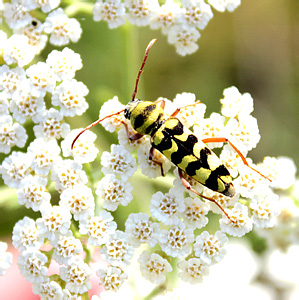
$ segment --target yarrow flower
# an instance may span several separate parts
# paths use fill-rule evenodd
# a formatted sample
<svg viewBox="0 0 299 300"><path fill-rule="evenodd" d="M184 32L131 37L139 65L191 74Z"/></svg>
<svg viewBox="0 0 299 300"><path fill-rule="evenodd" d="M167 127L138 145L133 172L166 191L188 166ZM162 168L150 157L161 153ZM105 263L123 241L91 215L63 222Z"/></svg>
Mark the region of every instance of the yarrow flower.
<svg viewBox="0 0 299 300"><path fill-rule="evenodd" d="M117 179L114 174L109 174L104 177L101 180L97 185L96 194L103 199L103 208L111 211L115 211L120 204L124 206L128 205L133 198L132 193L133 188L130 183L120 179Z"/></svg>
<svg viewBox="0 0 299 300"><path fill-rule="evenodd" d="M217 263L222 259L226 252L225 248L224 250L224 246L228 241L228 239L225 234L220 231L217 231L214 235L210 234L206 231L205 231L196 237L196 241L194 245L194 248L195 256L200 257L201 261L206 264L210 265L211 264Z"/></svg>
<svg viewBox="0 0 299 300"><path fill-rule="evenodd" d="M79 228L80 227L79 232L84 235L87 234L88 236L88 243L95 246L100 246L107 243L110 237L110 236L114 234L117 227L117 225L112 216L111 213L104 210L101 210L98 216L92 216L84 220L80 220Z"/></svg>
<svg viewBox="0 0 299 300"><path fill-rule="evenodd" d="M105 260L113 266L125 267L125 266L129 264L132 257L134 253L134 247L129 243L128 239L127 234L121 231L117 230L112 236L111 234L109 241L100 249L100 253L104 256Z"/></svg>
<svg viewBox="0 0 299 300"><path fill-rule="evenodd" d="M43 236L37 228L36 226L36 222L32 219L29 218L25 216L23 219L18 221L15 225L13 229L12 238L12 242L13 246L19 250L19 252L23 252L25 250L29 248L33 248L38 249L42 246L44 242L44 238Z"/></svg>
<svg viewBox="0 0 299 300"><path fill-rule="evenodd" d="M9 30L5 32L0 30L0 57L2 61L0 68L0 152L7 155L1 162L0 171L4 184L15 190L19 203L39 214L37 220L25 217L18 221L13 228L12 243L20 253L18 264L22 275L33 284L33 292L43 299L84 299L91 288L90 278L96 269L99 283L109 293L119 291L123 295L131 295L121 290L127 288L125 281L129 278L128 265L138 259L142 275L152 283L162 285L173 268L182 280L196 285L208 274L210 266L221 261L226 253L227 235L241 237L255 228L274 246L283 249L299 241L299 210L290 199L299 199L299 193L296 189L296 168L292 159L267 157L262 163L255 165L248 156L250 150L256 147L260 139L257 121L251 114L253 110L253 100L250 94L241 92L235 87L225 88L221 101L221 112L206 116L206 105L197 100L195 94L184 92L176 95L172 101L161 96L154 102L164 110L164 118L177 117L199 140L208 138L210 148L223 146L224 142L212 142L215 137L229 138L228 142L221 151L220 160L212 160L208 153L195 157L205 146L197 143L184 153L178 142L193 136L183 133L170 135L170 153L185 158L181 175L173 163L176 159L168 159L153 147L152 137L148 135L140 136L127 118L130 112L115 96L102 106L99 117L104 128L109 132L117 131L119 145L115 144L101 155L100 168L93 169L93 163L97 158L96 135L86 131L73 143L75 138L83 129L71 130L67 117L80 116L88 109L86 97L90 91L84 83L75 78L76 72L83 67L81 56L64 45L78 41L82 33L80 23L72 17L78 10L93 7L74 4L59 8L60 0L12 1L4 3L0 0L0 16ZM118 0L97 0L92 9L94 20L107 22L109 28L119 27L128 21L132 24L161 30L180 55L192 54L198 49L198 41L202 32L217 11L234 11L240 4L240 0L184 0L180 1ZM204 169L195 167L195 171L205 175L207 187L210 174L221 162L226 166L233 178L235 197L229 197L205 187L190 176L194 158ZM0 275L4 274L12 262L12 255L7 252L7 244L0 242ZM153 189L165 182L168 186L163 192L155 190L149 195L140 176L150 178ZM55 46L63 46L59 51L54 48L42 62L38 55L49 43ZM57 274L48 275L48 267L55 261L60 265ZM144 129L147 125L145 113L138 121ZM21 152L11 151L25 146L29 135L29 146ZM217 225L215 214L223 214L216 229L210 233ZM203 197L186 188L187 183ZM135 185L140 185L137 194L132 190ZM103 292L102 298L114 297ZM212 197L219 206L207 200ZM162 118L160 125L168 129ZM101 261L95 260L96 254L101 256ZM138 161L141 171L136 174ZM294 206L286 204L286 197ZM284 196L280 195L279 189L283 190ZM97 145L103 141L99 137ZM123 219L119 224L119 214ZM149 253L145 248L152 248ZM186 181L182 182L182 174ZM234 145L241 151L236 151Z"/></svg>
<svg viewBox="0 0 299 300"><path fill-rule="evenodd" d="M146 251L144 251L139 258L138 261L140 264L140 266L142 274L145 278L153 283L158 284L165 282L167 273L172 271L172 268L169 262L158 254L154 253L150 254Z"/></svg>
<svg viewBox="0 0 299 300"><path fill-rule="evenodd" d="M203 276L207 276L209 274L209 270L208 266L203 263L200 259L196 258L190 258L189 260L185 260L178 263L178 267L182 270L179 274L179 277L183 280L192 284L197 284L202 282L203 278Z"/></svg>
<svg viewBox="0 0 299 300"><path fill-rule="evenodd" d="M71 292L77 294L83 294L88 291L91 287L91 283L89 282L91 273L91 269L90 268L81 258L77 258L72 261L72 264L66 267L61 267L60 269L60 273L61 279L65 281L66 283L66 288Z"/></svg>
<svg viewBox="0 0 299 300"><path fill-rule="evenodd" d="M108 266L109 267L99 269L96 274L100 277L102 285L104 286L106 291L112 290L113 291L117 291L121 287L123 283L128 277L128 275L118 267Z"/></svg>

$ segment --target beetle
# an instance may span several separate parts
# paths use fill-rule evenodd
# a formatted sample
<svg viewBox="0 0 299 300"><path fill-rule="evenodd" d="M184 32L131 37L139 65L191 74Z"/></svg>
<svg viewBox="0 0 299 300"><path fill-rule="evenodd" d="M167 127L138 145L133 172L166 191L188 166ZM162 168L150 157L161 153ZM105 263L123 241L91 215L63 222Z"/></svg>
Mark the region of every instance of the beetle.
<svg viewBox="0 0 299 300"><path fill-rule="evenodd" d="M167 119L164 113L165 101L161 100L154 102L146 101L142 101L135 98L137 92L139 80L142 73L150 50L156 39L152 39L147 46L141 67L136 78L135 88L132 95L131 101L126 105L125 109L107 116L94 122L81 131L72 142L71 149L82 133L98 124L105 119L124 112L125 118L129 120L136 133L130 136L127 125L123 123L126 129L129 140L134 141L140 138L144 135L150 135L151 139L151 147L149 153L149 159L160 165L161 169L161 173L164 177L162 163L154 160L154 151L158 150L168 159L178 167L179 176L184 186L189 190L201 197L215 203L230 220L234 222L222 206L214 199L201 194L194 189L185 177L186 174L209 189L222 194L228 197L234 197L236 192L232 182L232 177L227 169L217 156L206 144L212 142L224 142L229 143L232 147L240 156L244 164L265 178L271 180L249 165L242 153L226 138L222 137L214 137L201 140L191 132L176 116L182 108L177 108ZM201 102L199 101L191 105Z"/></svg>

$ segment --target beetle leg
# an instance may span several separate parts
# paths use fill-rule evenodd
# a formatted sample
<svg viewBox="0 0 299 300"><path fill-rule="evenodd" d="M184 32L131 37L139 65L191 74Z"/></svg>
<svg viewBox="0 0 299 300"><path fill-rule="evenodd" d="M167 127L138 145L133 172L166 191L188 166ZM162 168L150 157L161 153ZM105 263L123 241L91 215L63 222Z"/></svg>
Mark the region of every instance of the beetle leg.
<svg viewBox="0 0 299 300"><path fill-rule="evenodd" d="M149 153L149 160L152 161L160 166L161 170L161 174L164 178L165 174L163 169L163 165L162 162L158 161L154 159L154 152L155 148L153 147L151 147Z"/></svg>
<svg viewBox="0 0 299 300"><path fill-rule="evenodd" d="M176 109L170 116L171 117L175 117L180 111L182 109L189 106L195 106L197 104L202 103L201 101L197 101L197 102L190 104L186 105Z"/></svg>
<svg viewBox="0 0 299 300"><path fill-rule="evenodd" d="M132 135L131 136L129 132L128 125L124 122L121 123L124 125L128 139L132 142L133 142L143 137L143 135L139 133L136 132L136 133Z"/></svg>
<svg viewBox="0 0 299 300"><path fill-rule="evenodd" d="M227 138L221 137L210 137L212 138L207 138L202 140L203 143L208 143L212 142L213 143L222 142L229 143L229 144L238 154L242 160L245 165L251 169L259 174L266 179L268 179L271 183L272 181L272 180L266 176L261 173L257 170L250 166L245 158L238 148L230 142Z"/></svg>
<svg viewBox="0 0 299 300"><path fill-rule="evenodd" d="M183 174L183 171L179 168L178 167L178 171L180 179L185 188L190 191L201 197L214 203L218 206L228 219L233 223L235 223L235 221L230 218L230 217L223 207L214 199L210 197L204 196L206 195L201 194L191 187L190 183L187 181Z"/></svg>

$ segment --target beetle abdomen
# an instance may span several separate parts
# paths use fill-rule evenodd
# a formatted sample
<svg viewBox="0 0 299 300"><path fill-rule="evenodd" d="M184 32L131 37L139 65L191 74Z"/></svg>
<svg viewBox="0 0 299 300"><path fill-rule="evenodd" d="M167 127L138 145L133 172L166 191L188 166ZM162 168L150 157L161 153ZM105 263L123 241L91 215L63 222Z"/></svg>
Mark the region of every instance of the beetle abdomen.
<svg viewBox="0 0 299 300"><path fill-rule="evenodd" d="M197 181L214 191L216 191L228 196L233 196L235 192L232 183L232 178L228 170L221 162L214 152L213 152L175 117L166 120L165 122L152 137L153 147L160 151L164 155L182 170Z"/></svg>

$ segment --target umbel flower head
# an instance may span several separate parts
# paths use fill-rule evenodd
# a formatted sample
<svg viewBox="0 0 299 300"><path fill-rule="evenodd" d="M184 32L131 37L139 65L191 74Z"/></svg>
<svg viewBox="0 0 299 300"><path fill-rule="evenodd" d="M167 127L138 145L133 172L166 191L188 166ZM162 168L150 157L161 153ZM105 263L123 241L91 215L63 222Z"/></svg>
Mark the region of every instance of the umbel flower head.
<svg viewBox="0 0 299 300"><path fill-rule="evenodd" d="M221 112L206 115L206 105L196 100L195 94L184 92L176 95L172 101L159 97L156 104L164 108L165 120L174 114L190 132L198 141L202 139L212 141L205 146L195 142L199 150L219 148L219 161L229 170L236 193L233 197L218 193L200 184L184 165L180 165L186 182L182 181L176 158L169 159L156 149L152 149L153 139L148 134L140 138L123 112L125 107L116 96L104 103L99 114L100 118L115 114L102 122L103 127L110 133L117 131L118 143L112 144L109 150L99 151L95 143L101 139L91 132L85 132L72 144L81 129L71 129L69 119L83 114L87 109L89 88L74 76L83 66L80 55L66 46L71 42L77 42L82 34L80 22L71 16L72 4L64 10L59 6L61 0L31 1L13 0L0 5L1 20L11 30L10 34L0 31L0 150L5 156L0 166L0 173L6 186L16 191L18 203L39 215L35 220L26 216L17 221L12 231L12 244L19 251L18 266L22 275L32 284L33 292L43 299L84 299L91 288L91 276L97 274L97 283L108 292L124 294L121 290L139 275L156 285L166 284L173 276L195 285L203 281L215 264L221 264L227 251L226 245L231 236L241 237L257 228L273 243L282 248L299 241L295 229L298 224L298 209L280 198L279 190L283 190L286 196L295 183L296 167L291 159L268 157L260 164L255 165L250 158L249 152L256 147L261 138L256 118L252 116L253 100L249 93L242 94L235 86L225 89L221 101ZM240 0L184 0L180 1L168 0L163 2L143 0L97 0L92 9L94 20L107 22L109 28L116 28L128 22L137 26L148 26L153 29L160 29L180 55L192 54L198 47L198 39L216 11L234 11L240 4ZM0 275L4 274L12 262L12 256L7 250L7 244L0 242ZM185 158L187 149L179 148L179 141L184 142L184 135L169 136L169 151ZM41 62L39 55L48 43L62 48L52 51ZM208 177L214 166L206 153L206 171L198 175ZM168 186L159 190L161 175L166 175ZM56 274L51 273L52 262L59 266ZM213 139L223 136L229 139L228 143ZM147 177L147 184L139 184L141 177ZM138 268L131 271L134 262L138 262ZM155 182L155 188L147 189L151 182ZM278 242L277 235L286 237ZM98 166L93 169L94 160ZM196 153L196 147L190 150Z"/></svg>

